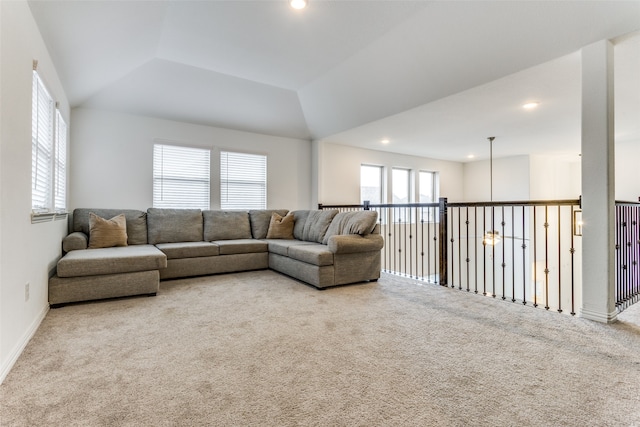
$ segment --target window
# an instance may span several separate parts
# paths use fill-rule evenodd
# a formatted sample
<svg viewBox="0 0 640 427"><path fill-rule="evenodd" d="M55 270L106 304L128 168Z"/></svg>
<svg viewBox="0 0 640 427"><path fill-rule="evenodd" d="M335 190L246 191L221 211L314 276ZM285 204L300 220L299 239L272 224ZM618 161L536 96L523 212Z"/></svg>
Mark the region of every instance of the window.
<svg viewBox="0 0 640 427"><path fill-rule="evenodd" d="M407 204L411 202L411 186L410 179L411 171L407 169L393 168L392 171L392 204ZM404 223L409 222L411 209L409 208L395 208L393 213L394 217L394 222L402 222Z"/></svg>
<svg viewBox="0 0 640 427"><path fill-rule="evenodd" d="M437 201L437 188L436 190L437 177L435 172L421 171L419 173L419 203L433 203ZM436 208L422 207L420 214L420 220L423 221L433 222L437 219Z"/></svg>
<svg viewBox="0 0 640 427"><path fill-rule="evenodd" d="M66 164L67 126L55 104L53 99L36 70L34 68L32 80L32 212L37 216L41 214L66 213Z"/></svg>
<svg viewBox="0 0 640 427"><path fill-rule="evenodd" d="M410 197L410 170L406 169L392 168L392 203L397 204L406 204L411 202Z"/></svg>
<svg viewBox="0 0 640 427"><path fill-rule="evenodd" d="M56 126L55 141L54 164L54 171L55 175L54 180L54 207L57 213L66 211L66 161L67 139L67 126L62 117L59 110L56 110Z"/></svg>
<svg viewBox="0 0 640 427"><path fill-rule="evenodd" d="M210 209L210 150L197 148L159 144L154 144L153 167L153 206L157 208L189 208Z"/></svg>
<svg viewBox="0 0 640 427"><path fill-rule="evenodd" d="M267 157L263 155L222 151L220 157L221 183L221 209L266 209L267 183Z"/></svg>
<svg viewBox="0 0 640 427"><path fill-rule="evenodd" d="M363 165L361 167L360 187L361 197L361 203L368 201L372 204L382 204L383 196L382 198L383 190L383 166Z"/></svg>
<svg viewBox="0 0 640 427"><path fill-rule="evenodd" d="M436 183L436 179L435 172L419 171L419 203L433 203L437 200Z"/></svg>

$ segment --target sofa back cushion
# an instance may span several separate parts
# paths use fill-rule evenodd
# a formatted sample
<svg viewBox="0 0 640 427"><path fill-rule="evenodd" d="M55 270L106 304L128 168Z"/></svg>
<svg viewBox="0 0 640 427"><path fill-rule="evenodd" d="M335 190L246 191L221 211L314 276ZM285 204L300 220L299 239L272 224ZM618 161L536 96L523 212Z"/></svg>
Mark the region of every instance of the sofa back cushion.
<svg viewBox="0 0 640 427"><path fill-rule="evenodd" d="M147 211L148 235L148 244L203 241L203 218L201 209L171 209L149 208Z"/></svg>
<svg viewBox="0 0 640 427"><path fill-rule="evenodd" d="M249 217L249 213L245 211L233 211L203 210L204 230L204 241L226 240L241 239L249 239L252 237Z"/></svg>
<svg viewBox="0 0 640 427"><path fill-rule="evenodd" d="M378 215L378 211L368 211L340 212L333 219L323 239L323 243L327 245L329 237L336 235L353 234L366 235L371 234L377 225Z"/></svg>
<svg viewBox="0 0 640 427"><path fill-rule="evenodd" d="M249 213L252 237L255 239L262 239L266 238L268 231L271 219L272 214L274 212L283 217L288 213L288 210L250 210Z"/></svg>
<svg viewBox="0 0 640 427"><path fill-rule="evenodd" d="M88 236L90 235L89 215L91 212L100 217L108 219L121 214L125 215L126 222L127 244L132 245L147 244L147 214L143 211L127 209L98 209L78 208L73 211L72 228L72 232L81 232Z"/></svg>
<svg viewBox="0 0 640 427"><path fill-rule="evenodd" d="M334 217L338 214L338 210L310 210L308 211L295 211L294 215L296 222L294 225L294 237L300 240L312 242L322 243L328 228ZM297 223L299 220L303 225Z"/></svg>
<svg viewBox="0 0 640 427"><path fill-rule="evenodd" d="M292 212L294 217L294 228L293 232L294 238L299 240L303 240L304 234L304 228L308 217L311 210L297 210Z"/></svg>

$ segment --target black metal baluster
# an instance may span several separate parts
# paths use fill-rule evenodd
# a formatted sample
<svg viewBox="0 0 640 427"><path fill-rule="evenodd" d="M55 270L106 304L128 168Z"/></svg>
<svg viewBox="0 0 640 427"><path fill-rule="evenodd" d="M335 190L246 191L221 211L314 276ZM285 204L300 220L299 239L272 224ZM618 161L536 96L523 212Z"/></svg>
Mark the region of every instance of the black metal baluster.
<svg viewBox="0 0 640 427"><path fill-rule="evenodd" d="M425 280L424 269L425 256L424 245L424 208L420 208L420 243L421 247L420 256L420 272L422 280Z"/></svg>
<svg viewBox="0 0 640 427"><path fill-rule="evenodd" d="M511 216L511 231L513 235L512 242L512 302L516 302L515 295L515 243L516 239L515 226L515 205L512 205Z"/></svg>
<svg viewBox="0 0 640 427"><path fill-rule="evenodd" d="M505 259L505 249L506 243L505 232L504 209L504 205L501 208L501 229L502 237L504 242L502 246L502 261L501 265L502 269L502 300L506 300L505 291L505 279L506 275L505 270L506 266Z"/></svg>
<svg viewBox="0 0 640 427"><path fill-rule="evenodd" d="M461 290L462 288L462 266L461 243L461 208L457 208L458 212L458 270L459 284L458 289Z"/></svg>
<svg viewBox="0 0 640 427"><path fill-rule="evenodd" d="M451 264L452 268L450 269L451 273L451 288L455 288L455 251L454 244L455 240L454 229L455 215L452 208L451 216L450 214L451 220L450 242L451 244Z"/></svg>
<svg viewBox="0 0 640 427"><path fill-rule="evenodd" d="M477 294L478 292L478 234L477 227L478 223L477 212L477 207L474 206L474 267L475 271L474 284L474 293Z"/></svg>
<svg viewBox="0 0 640 427"><path fill-rule="evenodd" d="M549 256L548 251L548 242L549 244L548 237L549 226L548 217L548 205L545 205L545 221L544 225L545 231L545 271L544 269L545 277L545 309L549 311L549 268L548 261Z"/></svg>
<svg viewBox="0 0 640 427"><path fill-rule="evenodd" d="M492 297L495 298L496 296L496 270L495 247L495 215L495 207L491 205L491 231L493 234L493 239L491 247L492 253Z"/></svg>
<svg viewBox="0 0 640 427"><path fill-rule="evenodd" d="M534 307L538 307L537 298L537 273L538 269L537 264L537 231L536 210L536 206L533 206L533 266L534 274L533 293Z"/></svg>
<svg viewBox="0 0 640 427"><path fill-rule="evenodd" d="M466 228L466 283L466 289L468 293L470 289L469 264L470 261L469 254L469 209L467 205L466 210L466 222L465 220Z"/></svg>
<svg viewBox="0 0 640 427"><path fill-rule="evenodd" d="M574 213L574 205L572 205L570 210L571 218L570 217L571 225L571 249L570 247L571 260L571 315L575 317L575 259L575 236L573 231L576 227Z"/></svg>
<svg viewBox="0 0 640 427"><path fill-rule="evenodd" d="M484 276L483 283L483 295L487 296L486 295L486 283L487 279L486 274L486 240L484 237L484 233L482 242L483 246L483 272ZM485 232L486 228L486 208L483 208L483 233Z"/></svg>
<svg viewBox="0 0 640 427"><path fill-rule="evenodd" d="M522 234L523 238L522 243L522 260L523 274L522 278L523 278L522 282L523 288L523 305L527 305L526 290L526 247L527 249L526 241L526 237L528 234L526 231L526 220L525 222L526 214L526 208L523 204L522 209Z"/></svg>
<svg viewBox="0 0 640 427"><path fill-rule="evenodd" d="M561 247L561 207L562 206L558 205L558 224L557 229L558 227L558 307L557 312L562 313L562 281L561 276L562 278L562 272L561 274L562 269L561 256L562 252Z"/></svg>

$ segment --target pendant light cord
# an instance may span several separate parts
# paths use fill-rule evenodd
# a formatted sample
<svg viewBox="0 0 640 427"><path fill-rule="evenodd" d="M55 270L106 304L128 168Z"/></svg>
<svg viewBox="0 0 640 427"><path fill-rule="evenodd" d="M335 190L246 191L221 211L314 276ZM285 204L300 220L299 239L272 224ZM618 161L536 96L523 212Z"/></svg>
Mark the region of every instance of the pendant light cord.
<svg viewBox="0 0 640 427"><path fill-rule="evenodd" d="M493 141L496 137L487 137L490 142L490 200L492 203L493 199Z"/></svg>

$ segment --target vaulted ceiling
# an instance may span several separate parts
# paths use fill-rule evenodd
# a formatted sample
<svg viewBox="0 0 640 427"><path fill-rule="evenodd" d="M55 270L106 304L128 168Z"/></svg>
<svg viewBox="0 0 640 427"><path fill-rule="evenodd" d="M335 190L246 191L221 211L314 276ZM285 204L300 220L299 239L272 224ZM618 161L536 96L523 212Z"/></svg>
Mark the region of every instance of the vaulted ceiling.
<svg viewBox="0 0 640 427"><path fill-rule="evenodd" d="M286 0L234 1L136 1L29 0L30 7L51 54L72 106L103 109L308 140L313 139L464 162L491 135L505 140L505 155L579 150L580 85L580 48L601 39L616 39L616 89L622 113L615 129L621 139L640 141L640 34L640 1L383 1L311 0L306 10L291 10ZM541 103L538 110L524 113L519 106L532 99ZM380 142L384 137L391 142L383 147Z"/></svg>

